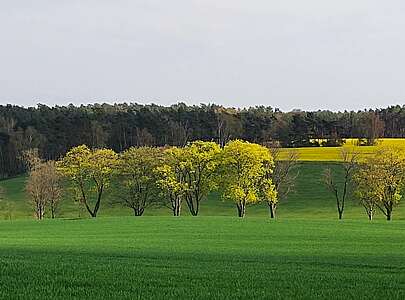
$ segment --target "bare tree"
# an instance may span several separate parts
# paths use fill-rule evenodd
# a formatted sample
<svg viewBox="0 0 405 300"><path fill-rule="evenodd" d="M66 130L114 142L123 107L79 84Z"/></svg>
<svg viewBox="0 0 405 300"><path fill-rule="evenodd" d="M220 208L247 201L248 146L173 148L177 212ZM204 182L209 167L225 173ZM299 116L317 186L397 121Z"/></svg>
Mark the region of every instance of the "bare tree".
<svg viewBox="0 0 405 300"><path fill-rule="evenodd" d="M344 209L346 200L350 192L350 188L352 183L353 178L353 174L358 164L358 153L353 150L349 150L345 148L341 148L341 155L342 163L338 165L341 166L343 173L341 176L341 180L337 179L338 175L333 173L332 168L326 168L323 174L323 181L326 186L333 194L335 198L338 214L338 218L341 219L343 218Z"/></svg>
<svg viewBox="0 0 405 300"><path fill-rule="evenodd" d="M47 194L46 199L50 209L51 218L54 219L58 211L59 205L62 198L62 188L61 177L56 167L56 163L53 161L49 161L44 163L43 170L43 175L47 180L47 186L46 190Z"/></svg>
<svg viewBox="0 0 405 300"><path fill-rule="evenodd" d="M384 123L380 118L377 113L371 112L369 114L369 124L367 132L367 140L369 145L374 145L379 137L383 136L385 124Z"/></svg>
<svg viewBox="0 0 405 300"><path fill-rule="evenodd" d="M61 186L60 177L57 171L54 161L49 161L47 162L42 162L35 165L30 171L26 186L26 190L29 196L29 200L32 205L37 219L42 220L45 215L45 209L49 204L51 217L55 218L58 205L61 199L62 190Z"/></svg>
<svg viewBox="0 0 405 300"><path fill-rule="evenodd" d="M136 128L135 132L136 138L136 146L139 147L149 146L153 146L155 142L153 135L145 128L142 129Z"/></svg>
<svg viewBox="0 0 405 300"><path fill-rule="evenodd" d="M169 126L170 134L170 139L169 143L170 145L183 147L189 142L191 134L191 129L186 121L186 123L185 123L174 121L170 121L168 125Z"/></svg>
<svg viewBox="0 0 405 300"><path fill-rule="evenodd" d="M230 140L231 140L236 138L241 135L242 130L242 126L240 120L237 116L237 111L233 109L226 109L222 107L216 110L217 122L217 131L218 143L222 149Z"/></svg>
<svg viewBox="0 0 405 300"><path fill-rule="evenodd" d="M25 163L28 170L32 170L38 165L44 161L40 158L38 149L36 148L32 149L30 149L23 151L22 156L22 158Z"/></svg>
<svg viewBox="0 0 405 300"><path fill-rule="evenodd" d="M29 196L30 202L34 210L36 218L39 220L43 220L45 213L46 200L45 185L46 183L41 173L40 169L34 169L30 171L28 180L26 186L26 190Z"/></svg>
<svg viewBox="0 0 405 300"><path fill-rule="evenodd" d="M0 117L0 128L2 128L2 132L3 131L8 134L9 134L13 133L15 126L16 128L17 122L15 119L11 118Z"/></svg>
<svg viewBox="0 0 405 300"><path fill-rule="evenodd" d="M91 146L94 148L101 148L105 147L106 142L108 138L108 134L103 127L99 122L94 120L95 121L91 121L90 128L90 132Z"/></svg>
<svg viewBox="0 0 405 300"><path fill-rule="evenodd" d="M275 219L277 206L280 200L285 199L290 192L294 189L296 179L299 175L299 171L295 171L298 161L299 155L296 149L290 149L286 151L281 152L281 149L277 147L272 147L270 149L275 165L271 177L277 193L277 198L267 202L269 207L270 217Z"/></svg>

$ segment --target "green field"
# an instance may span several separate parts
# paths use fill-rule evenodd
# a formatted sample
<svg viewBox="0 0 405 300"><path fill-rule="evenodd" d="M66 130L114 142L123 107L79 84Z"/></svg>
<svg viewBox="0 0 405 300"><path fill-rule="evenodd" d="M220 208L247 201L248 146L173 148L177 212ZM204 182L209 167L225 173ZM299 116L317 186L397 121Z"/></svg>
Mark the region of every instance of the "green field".
<svg viewBox="0 0 405 300"><path fill-rule="evenodd" d="M274 222L264 218L252 217L244 219L229 217L185 217L176 219L172 217L124 217L78 220L37 221L0 221L0 263L1 269L0 298L52 298L105 299L112 298L145 299L189 299L304 298L403 299L405 295L405 221L397 221L389 224L383 222L320 220L279 220Z"/></svg>
<svg viewBox="0 0 405 300"><path fill-rule="evenodd" d="M321 173L328 165L336 170L337 163L305 162L300 163L296 189L279 207L277 220L269 220L266 205L248 207L246 219L236 218L236 208L229 202L222 202L214 192L202 205L201 216L195 217L188 216L185 205L181 218L171 218L169 209L161 208L148 209L144 217L133 218L129 209L110 204L111 199L105 199L98 218L91 219L69 198L64 200L58 220L34 221L24 191L24 176L0 182L5 192L0 205L0 254L0 298L29 298L33 299L54 298L104 299L113 298L157 299L184 298L204 299L289 298L342 298L404 299L405 292L405 204L395 208L392 222L385 221L382 214L377 214L376 219L370 223L362 209L353 199L348 202L344 221L338 221L333 198L320 182Z"/></svg>

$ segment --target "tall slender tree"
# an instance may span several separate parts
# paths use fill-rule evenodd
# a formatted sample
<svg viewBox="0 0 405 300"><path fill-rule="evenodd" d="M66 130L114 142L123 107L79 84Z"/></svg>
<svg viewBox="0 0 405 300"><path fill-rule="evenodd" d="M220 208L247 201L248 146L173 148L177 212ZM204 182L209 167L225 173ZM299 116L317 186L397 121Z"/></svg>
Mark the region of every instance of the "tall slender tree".
<svg viewBox="0 0 405 300"><path fill-rule="evenodd" d="M331 168L325 168L323 175L323 181L327 188L330 190L334 197L336 202L336 206L338 214L338 218L342 219L343 217L346 201L348 197L352 191L353 175L355 171L358 164L358 153L351 149L343 148L341 150L341 156L342 162L336 165L340 168L341 173L337 174L334 174Z"/></svg>
<svg viewBox="0 0 405 300"><path fill-rule="evenodd" d="M61 199L62 191L61 177L57 171L56 166L54 161L49 161L45 162L39 162L31 167L26 185L26 190L29 196L30 203L32 204L37 219L41 220L45 217L46 208L49 208L51 218L55 218L58 206Z"/></svg>
<svg viewBox="0 0 405 300"><path fill-rule="evenodd" d="M265 201L268 205L271 219L276 217L276 212L279 202L287 197L290 192L294 189L296 179L299 173L296 170L297 165L299 156L297 150L291 149L281 152L281 148L272 147L270 149L274 162L274 168L271 164L265 166L270 169L266 172L266 176L271 178L274 185L275 190L277 194L277 197L270 197L265 199Z"/></svg>

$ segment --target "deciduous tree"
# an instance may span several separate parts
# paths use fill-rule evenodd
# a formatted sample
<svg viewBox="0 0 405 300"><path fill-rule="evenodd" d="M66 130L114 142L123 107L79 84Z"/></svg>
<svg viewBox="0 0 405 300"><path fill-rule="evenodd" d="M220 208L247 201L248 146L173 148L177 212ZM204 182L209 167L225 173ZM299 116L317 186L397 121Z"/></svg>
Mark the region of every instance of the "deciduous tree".
<svg viewBox="0 0 405 300"><path fill-rule="evenodd" d="M222 149L226 144L227 142L233 139L240 137L242 130L242 126L240 118L238 116L238 111L234 109L227 109L223 107L218 107L215 112L217 120L217 133L218 143Z"/></svg>
<svg viewBox="0 0 405 300"><path fill-rule="evenodd" d="M99 210L104 191L109 187L113 171L117 162L117 155L113 150L107 149L98 149L90 150L86 145L82 145L73 148L68 152L62 160L58 162L58 167L61 173L71 181L73 189L76 194L78 199L85 207L91 217L96 217ZM91 207L91 202L95 202L94 207Z"/></svg>
<svg viewBox="0 0 405 300"><path fill-rule="evenodd" d="M157 201L158 196L157 177L156 171L157 167L161 166L163 157L162 149L151 147L142 147L138 148L132 147L120 154L117 166L117 178L119 182L116 193L121 203L133 210L135 216L139 216L143 215L145 208Z"/></svg>
<svg viewBox="0 0 405 300"><path fill-rule="evenodd" d="M219 181L222 187L223 197L234 202L236 205L239 217L244 217L246 212L246 206L250 204L257 203L261 200L260 194L266 192L268 197L274 197L270 195L274 190L274 186L271 182L271 178L268 178L266 184L267 188L264 189L263 179L269 170L267 164L271 165L273 162L270 152L267 148L259 145L239 140L235 140L228 143L222 150Z"/></svg>
<svg viewBox="0 0 405 300"><path fill-rule="evenodd" d="M62 199L62 194L63 190L61 174L58 172L55 161L49 161L44 163L43 170L43 175L46 179L47 185L47 204L50 209L51 218L54 219L58 212L60 203Z"/></svg>
<svg viewBox="0 0 405 300"><path fill-rule="evenodd" d="M331 168L326 168L323 174L323 181L327 188L331 191L334 196L336 203L337 210L339 219L342 219L345 207L346 201L351 191L353 179L353 174L358 163L358 153L351 149L341 148L341 154L342 162L337 165L338 168L341 168L341 173L337 174L333 172Z"/></svg>
<svg viewBox="0 0 405 300"><path fill-rule="evenodd" d="M378 165L366 162L362 162L364 163L360 163L353 177L355 185L355 195L359 202L364 208L369 220L372 221L375 213L378 208L378 204L381 202L382 190L381 191L382 186L380 182L382 178L381 178L379 174L379 170Z"/></svg>
<svg viewBox="0 0 405 300"><path fill-rule="evenodd" d="M265 173L269 174L278 197L268 198L265 200L268 205L271 218L275 218L278 204L281 200L285 199L290 192L294 189L295 182L298 175L298 171L295 171L298 161L299 156L297 151L293 149L287 150L287 153L280 153L281 148L272 147L270 149L274 162L274 167L270 164L266 166L271 169Z"/></svg>
<svg viewBox="0 0 405 300"><path fill-rule="evenodd" d="M177 157L179 171L183 173L182 180L184 180L185 186L185 200L192 216L198 216L200 206L200 202L208 196L209 192L216 188L217 181L215 177L216 176L215 172L218 165L218 155L220 152L220 148L216 143L212 142L195 141L189 144L177 153L182 156Z"/></svg>
<svg viewBox="0 0 405 300"><path fill-rule="evenodd" d="M159 178L157 182L159 186L162 190L164 195L163 198L164 198L163 202L165 206L169 208L172 212L174 216L180 216L181 212L182 202L184 196L186 192L186 186L184 180L184 175L182 171L179 167L179 163L177 158L182 156L182 148L173 147L165 150L164 155L164 164L156 169Z"/></svg>
<svg viewBox="0 0 405 300"><path fill-rule="evenodd" d="M391 220L394 207L399 203L402 197L401 192L405 183L405 155L403 150L390 147L382 147L373 156L365 160L362 173L361 174L369 184L369 192L373 197L375 204L387 218L387 220Z"/></svg>
<svg viewBox="0 0 405 300"><path fill-rule="evenodd" d="M26 190L29 196L30 202L34 208L35 214L38 220L44 219L46 207L50 207L51 218L55 218L59 202L60 202L62 193L61 177L57 171L56 166L54 161L50 161L46 162L40 162L34 165L30 170L26 186Z"/></svg>

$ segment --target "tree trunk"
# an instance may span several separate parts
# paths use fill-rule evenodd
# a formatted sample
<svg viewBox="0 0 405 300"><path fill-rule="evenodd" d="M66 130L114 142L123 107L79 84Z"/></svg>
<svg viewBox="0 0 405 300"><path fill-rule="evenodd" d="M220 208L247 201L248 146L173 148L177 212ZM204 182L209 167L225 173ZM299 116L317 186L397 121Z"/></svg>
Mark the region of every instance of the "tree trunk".
<svg viewBox="0 0 405 300"><path fill-rule="evenodd" d="M39 220L43 220L45 211L44 205L42 203L38 203L37 206L37 213L36 211L37 219Z"/></svg>
<svg viewBox="0 0 405 300"><path fill-rule="evenodd" d="M270 216L273 220L276 216L276 208L277 208L276 204L272 203L268 203L270 215Z"/></svg>
<svg viewBox="0 0 405 300"><path fill-rule="evenodd" d="M195 216L197 216L199 212L199 207L200 201L196 201Z"/></svg>
<svg viewBox="0 0 405 300"><path fill-rule="evenodd" d="M99 190L98 192L97 201L94 208L93 212L91 214L92 217L95 218L96 218L98 211L100 207L102 197L103 189L103 185L102 185Z"/></svg>
<svg viewBox="0 0 405 300"><path fill-rule="evenodd" d="M343 210L338 210L338 217L340 221L343 217Z"/></svg>
<svg viewBox="0 0 405 300"><path fill-rule="evenodd" d="M180 205L180 201L178 200L177 199L176 210L175 216L180 216L181 209Z"/></svg>
<svg viewBox="0 0 405 300"><path fill-rule="evenodd" d="M238 203L237 205L238 213L238 217L239 217L243 218L245 215L245 205L242 203Z"/></svg>
<svg viewBox="0 0 405 300"><path fill-rule="evenodd" d="M187 196L186 198L186 202L189 209L191 215L193 216L197 216L198 214L199 205L198 201L196 201L196 205L194 205L194 202L192 197L191 196Z"/></svg>
<svg viewBox="0 0 405 300"><path fill-rule="evenodd" d="M386 217L387 221L391 221L392 217L392 211L388 209L387 209L386 213Z"/></svg>
<svg viewBox="0 0 405 300"><path fill-rule="evenodd" d="M55 219L55 209L54 204L51 204L51 218L54 219Z"/></svg>
<svg viewBox="0 0 405 300"><path fill-rule="evenodd" d="M181 210L181 201L180 199L176 199L174 200L173 201L173 216L180 216Z"/></svg>
<svg viewBox="0 0 405 300"><path fill-rule="evenodd" d="M375 209L371 208L369 210L369 220L372 221L373 219L374 214L374 210Z"/></svg>
<svg viewBox="0 0 405 300"><path fill-rule="evenodd" d="M142 208L133 208L134 216L141 216L143 215L144 209Z"/></svg>

